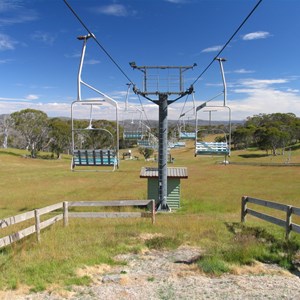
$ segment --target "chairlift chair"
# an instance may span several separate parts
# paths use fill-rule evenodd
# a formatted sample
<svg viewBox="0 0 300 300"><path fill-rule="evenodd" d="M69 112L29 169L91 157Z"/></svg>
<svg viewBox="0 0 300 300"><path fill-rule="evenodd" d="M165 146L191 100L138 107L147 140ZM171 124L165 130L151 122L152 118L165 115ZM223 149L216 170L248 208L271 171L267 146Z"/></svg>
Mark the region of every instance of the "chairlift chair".
<svg viewBox="0 0 300 300"><path fill-rule="evenodd" d="M224 142L208 141L200 140L196 139L195 146L195 156L200 155L224 155L225 157L229 155L230 153L228 144L226 134L223 130L217 129L219 130L209 130L208 133L213 134L214 134L218 131L223 136L225 141Z"/></svg>
<svg viewBox="0 0 300 300"><path fill-rule="evenodd" d="M96 122L92 122L92 113L90 114L90 118L89 123L87 127L79 128L75 128L73 108L77 105L82 105L86 104L85 101L78 102L77 100L72 103L72 151L73 155L71 164L71 168L74 172L75 167L112 167L113 172L119 166L118 161L118 153L115 138L113 133L109 130L105 128L95 126ZM101 103L94 102L91 107L91 111L93 110L92 107ZM95 170L99 171L98 169Z"/></svg>
<svg viewBox="0 0 300 300"><path fill-rule="evenodd" d="M129 140L133 141L140 140L142 139L144 134L143 130L142 121L142 115L140 110L139 112L137 108L133 108L129 111L125 111L123 117L124 118L123 125L124 129L123 136L124 140ZM126 116L131 118L124 119L126 118ZM139 116L136 119L135 116Z"/></svg>
<svg viewBox="0 0 300 300"><path fill-rule="evenodd" d="M119 165L119 132L118 109L118 103L110 97L87 83L83 81L81 77L87 43L88 39L96 37L90 33L85 36L78 37L78 40L83 41L83 44L78 73L77 78L77 100L72 102L71 106L72 142L72 155L71 170L74 171L75 167L92 167L90 166L99 167L112 167L113 172ZM93 126L92 122L93 118L93 108L95 107L100 108L100 106L106 104L110 106L115 110L115 135L107 129ZM88 104L90 107L90 117L88 126L84 128L75 128L74 123L74 107L81 108ZM98 144L91 149L86 149L82 147L84 144L84 139L93 135L97 137L100 133L104 133L109 137L110 143L109 147L103 148ZM82 99L81 94L81 87L84 86L97 94L100 95L101 99ZM81 137L81 144L78 144L78 140L80 141ZM94 168L92 170L100 171Z"/></svg>
<svg viewBox="0 0 300 300"><path fill-rule="evenodd" d="M195 157L199 155L225 155L225 161L227 161L227 156L230 156L231 131L231 109L227 106L207 106L205 102L205 105L201 105L197 107L196 112L196 128L195 149ZM225 131L220 129L211 129L211 124L209 124L209 128L206 130L198 130L198 119L197 114L203 107L218 108L227 108L229 111L229 124L228 122L229 130L228 134L229 138L229 141L227 141L227 135ZM211 134L218 134L223 137L223 141L219 142L215 141L204 141L203 138L199 137L199 133L204 132Z"/></svg>

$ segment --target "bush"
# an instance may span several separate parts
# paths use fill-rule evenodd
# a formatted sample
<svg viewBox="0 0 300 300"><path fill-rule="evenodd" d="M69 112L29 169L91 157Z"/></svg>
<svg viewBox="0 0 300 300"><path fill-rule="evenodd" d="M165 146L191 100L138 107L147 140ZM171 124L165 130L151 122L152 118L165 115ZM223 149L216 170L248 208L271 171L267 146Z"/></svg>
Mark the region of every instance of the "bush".
<svg viewBox="0 0 300 300"><path fill-rule="evenodd" d="M153 155L154 151L152 148L143 148L141 146L138 150L140 154L144 156L145 159L147 159L151 157Z"/></svg>

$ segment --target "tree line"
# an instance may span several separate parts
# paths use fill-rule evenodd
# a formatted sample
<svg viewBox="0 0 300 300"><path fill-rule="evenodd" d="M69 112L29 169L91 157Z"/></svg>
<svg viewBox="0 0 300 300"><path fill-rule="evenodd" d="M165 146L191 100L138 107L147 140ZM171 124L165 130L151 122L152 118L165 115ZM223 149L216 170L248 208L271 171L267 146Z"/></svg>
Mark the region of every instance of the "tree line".
<svg viewBox="0 0 300 300"><path fill-rule="evenodd" d="M244 149L250 147L256 147L267 152L267 155L270 151L272 155L283 154L285 149L297 144L300 140L300 120L294 113L274 113L272 114L263 114L255 115L252 117L248 117L244 124L236 127L232 134L232 142L235 149Z"/></svg>
<svg viewBox="0 0 300 300"><path fill-rule="evenodd" d="M50 118L43 111L32 109L26 109L4 116L0 123L0 135L3 148L11 147L21 149L27 149L30 153L30 157L35 158L40 151L52 152L52 158L60 158L62 153L71 153L72 149L72 136L71 131L72 125L70 119L56 118ZM93 125L97 128L103 128L100 134L97 130L76 131L76 129L82 128L86 128L90 125L88 120L74 120L74 129L76 141L75 146L82 149L93 147L98 149L101 143L103 147L110 147L112 143L112 137L116 135L114 128L116 127L114 122L103 120L96 120ZM107 133L112 131L112 136Z"/></svg>
<svg viewBox="0 0 300 300"><path fill-rule="evenodd" d="M62 153L70 153L72 148L71 119L50 118L43 111L32 109L26 109L4 116L0 121L0 140L4 148L10 147L29 150L31 157L36 157L39 151L44 151L51 152L53 158L59 158ZM297 144L300 140L300 120L294 113L274 113L272 114L261 114L248 117L244 123L233 127L231 140L233 149L243 149L251 147L256 147L274 155L283 153L286 148ZM88 130L84 131L75 129L86 128L90 125L88 120L74 120L74 132L75 148L87 149L90 148L106 148L113 147L116 139L116 125L114 121L100 120L95 120L92 125L96 128L101 128L104 130ZM130 142L123 140L122 135L123 129L121 125L120 132L120 148L127 148L131 146ZM190 124L190 131L196 130ZM168 134L172 137L172 129Z"/></svg>

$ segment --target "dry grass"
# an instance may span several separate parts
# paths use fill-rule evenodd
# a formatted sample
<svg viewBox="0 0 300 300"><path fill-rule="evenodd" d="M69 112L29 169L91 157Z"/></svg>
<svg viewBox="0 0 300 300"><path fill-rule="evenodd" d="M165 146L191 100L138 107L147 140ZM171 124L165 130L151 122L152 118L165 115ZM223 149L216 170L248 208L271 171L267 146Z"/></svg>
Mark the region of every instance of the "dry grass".
<svg viewBox="0 0 300 300"><path fill-rule="evenodd" d="M267 167L219 164L223 157L193 157L193 143L188 143L188 147L171 151L176 160L173 166L188 166L189 178L181 181L181 209L175 213L157 215L156 225L152 226L149 220L134 219L106 220L71 220L69 226L64 229L59 223L42 232L42 242L38 245L33 237L21 242L2 252L0 259L0 287L18 288L24 284L40 289L52 284L71 284L78 276L75 271L80 267L97 265L102 263L111 265L115 254L131 251L138 252L145 247L145 240L138 238L144 234L167 236L184 244L200 246L207 249L219 248L232 242L232 235L226 227L226 222L240 222L240 198L245 195L288 204L300 207L298 176L299 178L299 167ZM156 166L156 162L145 162L140 156L140 160L121 161L120 170L113 172L70 172L70 157L66 156L61 160L30 159L22 157L23 151L1 149L0 154L1 171L0 176L0 218L8 217L26 211L63 201L145 199L147 194L147 180L138 178L142 166ZM270 230L281 239L284 235L283 230L273 225L250 217L248 225L260 225ZM269 156L252 156L245 158L245 151L232 152L231 161L271 160ZM292 161L300 161L300 151L292 152Z"/></svg>

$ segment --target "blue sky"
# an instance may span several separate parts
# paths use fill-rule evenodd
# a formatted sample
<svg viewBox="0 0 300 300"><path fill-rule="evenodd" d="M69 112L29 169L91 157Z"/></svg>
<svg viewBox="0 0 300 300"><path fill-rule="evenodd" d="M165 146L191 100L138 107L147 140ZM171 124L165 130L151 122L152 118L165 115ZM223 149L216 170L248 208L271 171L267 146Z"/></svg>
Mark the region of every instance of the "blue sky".
<svg viewBox="0 0 300 300"><path fill-rule="evenodd" d="M135 61L137 65L198 65L193 69L185 72L185 85L186 89L197 78L212 60L259 0L97 0L67 0L87 26L95 35L100 44L104 47L138 88L142 88L142 73L129 67L129 62ZM44 111L50 116L70 116L70 105L77 97L77 73L82 43L76 37L87 33L62 0L0 0L0 114L9 113L27 108L32 108ZM221 56L228 60L224 63L225 74L228 90L228 104L232 111L232 119L241 120L258 113L293 112L300 118L300 54L299 31L300 0L263 0L255 12L223 52ZM118 101L121 108L124 103L128 80L116 67L91 38L88 42L83 77L86 82ZM196 105L201 104L219 94L223 89L219 65L216 61L194 85ZM192 97L185 97L169 106L169 119L178 119L180 113L189 111L193 104ZM142 103L148 119L158 119L157 108L152 102L142 98ZM213 115L213 119L226 119L228 114L218 110ZM128 100L133 104L140 104L138 97L131 92ZM220 96L211 101L211 105L222 105L224 99ZM96 96L83 89L83 97L87 98ZM203 112L198 116L204 120L209 115ZM106 112L106 118L111 119L111 115Z"/></svg>

